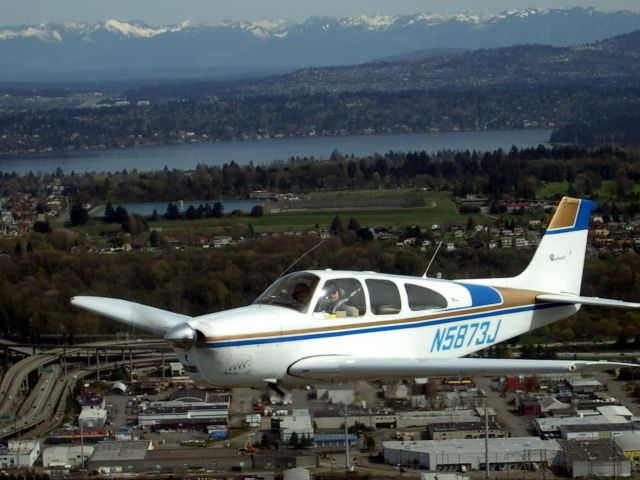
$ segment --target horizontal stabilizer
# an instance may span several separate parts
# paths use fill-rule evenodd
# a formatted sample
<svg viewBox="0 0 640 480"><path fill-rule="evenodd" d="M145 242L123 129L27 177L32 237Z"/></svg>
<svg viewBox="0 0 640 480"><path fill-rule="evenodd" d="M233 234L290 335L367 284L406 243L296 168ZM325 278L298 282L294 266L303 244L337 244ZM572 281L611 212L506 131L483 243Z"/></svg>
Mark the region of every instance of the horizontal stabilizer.
<svg viewBox="0 0 640 480"><path fill-rule="evenodd" d="M343 379L371 379L437 376L530 374L553 373L589 372L632 367L640 367L640 365L614 362L542 360L473 358L449 358L445 359L421 358L408 359L402 358L368 358L334 355L303 358L289 367L288 373L293 376L310 379L320 380Z"/></svg>
<svg viewBox="0 0 640 480"><path fill-rule="evenodd" d="M162 336L170 329L175 326L191 319L191 317L132 302L123 300L110 298L89 296L76 296L71 299L71 304L75 306L147 331Z"/></svg>
<svg viewBox="0 0 640 480"><path fill-rule="evenodd" d="M621 300L607 299L596 297L590 297L573 295L553 294L541 294L536 296L536 300L546 302L555 302L573 304L578 304L607 307L628 308L640 308L640 303L620 301Z"/></svg>

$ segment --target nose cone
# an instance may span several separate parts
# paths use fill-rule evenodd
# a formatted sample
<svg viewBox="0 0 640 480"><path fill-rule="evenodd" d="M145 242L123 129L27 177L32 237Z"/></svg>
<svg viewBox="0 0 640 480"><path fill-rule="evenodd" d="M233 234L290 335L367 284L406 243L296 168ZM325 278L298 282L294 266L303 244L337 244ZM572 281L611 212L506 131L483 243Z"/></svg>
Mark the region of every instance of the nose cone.
<svg viewBox="0 0 640 480"><path fill-rule="evenodd" d="M182 323L172 328L164 335L164 340L174 347L189 350L193 346L196 339L196 333L191 326L186 323Z"/></svg>

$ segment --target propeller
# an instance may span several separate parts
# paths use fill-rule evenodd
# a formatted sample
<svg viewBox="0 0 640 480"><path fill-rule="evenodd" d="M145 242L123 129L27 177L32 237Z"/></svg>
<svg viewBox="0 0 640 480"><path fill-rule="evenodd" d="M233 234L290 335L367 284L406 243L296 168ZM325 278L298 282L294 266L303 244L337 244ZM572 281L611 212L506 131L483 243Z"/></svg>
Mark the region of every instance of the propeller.
<svg viewBox="0 0 640 480"><path fill-rule="evenodd" d="M197 339L197 332L187 323L181 323L168 330L164 336L164 340L174 347L188 350L193 346Z"/></svg>

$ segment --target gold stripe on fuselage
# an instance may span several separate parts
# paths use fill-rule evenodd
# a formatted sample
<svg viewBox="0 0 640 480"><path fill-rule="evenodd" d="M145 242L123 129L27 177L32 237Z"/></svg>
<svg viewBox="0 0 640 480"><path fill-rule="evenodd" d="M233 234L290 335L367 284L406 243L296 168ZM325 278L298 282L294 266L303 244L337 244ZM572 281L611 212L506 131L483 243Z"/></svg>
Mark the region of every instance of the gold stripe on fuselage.
<svg viewBox="0 0 640 480"><path fill-rule="evenodd" d="M436 320L473 314L490 312L495 310L525 306L541 303L536 301L536 296L542 292L527 290L494 287L502 296L502 303L481 307L470 307L466 309L439 313L431 315L422 315L417 317L344 324L283 331L270 331L248 334L211 337L206 338L206 342L215 342L247 340L265 337L273 337L322 333L333 331L341 331L353 329L415 323L427 320ZM323 323L328 320L316 320Z"/></svg>

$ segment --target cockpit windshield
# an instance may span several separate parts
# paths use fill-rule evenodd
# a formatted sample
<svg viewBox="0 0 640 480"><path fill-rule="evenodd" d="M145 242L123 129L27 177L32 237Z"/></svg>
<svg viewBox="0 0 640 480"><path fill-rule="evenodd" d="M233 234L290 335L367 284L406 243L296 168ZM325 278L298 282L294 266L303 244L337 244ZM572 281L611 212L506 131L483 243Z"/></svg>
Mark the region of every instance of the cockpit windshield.
<svg viewBox="0 0 640 480"><path fill-rule="evenodd" d="M267 289L253 304L276 305L291 308L303 313L307 311L311 300L319 280L318 276L308 273L302 272L288 275L278 280Z"/></svg>

